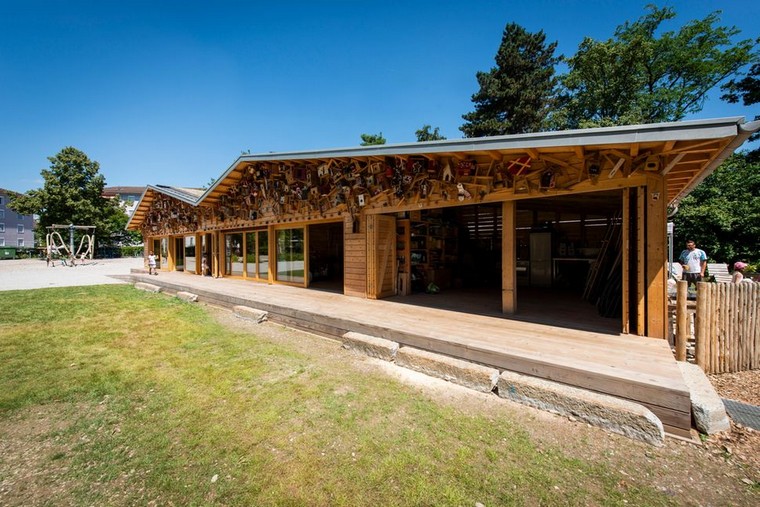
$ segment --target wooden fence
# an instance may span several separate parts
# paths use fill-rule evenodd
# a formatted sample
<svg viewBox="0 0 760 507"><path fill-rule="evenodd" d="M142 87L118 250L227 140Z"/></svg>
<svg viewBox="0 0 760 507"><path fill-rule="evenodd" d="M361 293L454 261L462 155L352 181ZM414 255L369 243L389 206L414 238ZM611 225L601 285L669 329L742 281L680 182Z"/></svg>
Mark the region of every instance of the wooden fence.
<svg viewBox="0 0 760 507"><path fill-rule="evenodd" d="M760 283L705 283L698 284L694 327L695 353L696 362L707 373L722 373L742 371L760 368ZM686 282L679 282L676 312L676 359L685 360L686 341L691 333L691 328L686 307Z"/></svg>

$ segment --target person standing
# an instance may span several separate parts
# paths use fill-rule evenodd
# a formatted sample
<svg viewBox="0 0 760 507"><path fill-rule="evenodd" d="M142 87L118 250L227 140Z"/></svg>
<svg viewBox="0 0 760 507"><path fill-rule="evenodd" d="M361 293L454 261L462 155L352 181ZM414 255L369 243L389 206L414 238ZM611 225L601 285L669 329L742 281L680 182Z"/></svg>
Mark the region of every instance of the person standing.
<svg viewBox="0 0 760 507"><path fill-rule="evenodd" d="M747 263L741 261L737 261L734 265L734 270L732 276L732 282L734 283L749 282L753 281L750 277L745 277L744 271L747 267Z"/></svg>
<svg viewBox="0 0 760 507"><path fill-rule="evenodd" d="M683 267L683 274L682 279L687 281L691 285L701 281L704 277L707 264L707 256L703 250L696 248L695 242L691 239L686 241L686 248L680 255L679 260Z"/></svg>
<svg viewBox="0 0 760 507"><path fill-rule="evenodd" d="M152 251L151 250L148 256L149 275L153 274L157 276L156 261L156 257Z"/></svg>

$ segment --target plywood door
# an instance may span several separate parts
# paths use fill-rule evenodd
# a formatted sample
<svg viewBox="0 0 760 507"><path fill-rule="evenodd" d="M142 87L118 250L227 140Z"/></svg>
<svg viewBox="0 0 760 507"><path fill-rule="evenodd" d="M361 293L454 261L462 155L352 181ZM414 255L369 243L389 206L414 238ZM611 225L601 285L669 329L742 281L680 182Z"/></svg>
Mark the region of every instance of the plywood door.
<svg viewBox="0 0 760 507"><path fill-rule="evenodd" d="M368 270L367 277L368 284L367 297L375 299L392 296L396 294L396 260L395 256L396 248L396 220L394 216L380 215L367 216L367 266Z"/></svg>

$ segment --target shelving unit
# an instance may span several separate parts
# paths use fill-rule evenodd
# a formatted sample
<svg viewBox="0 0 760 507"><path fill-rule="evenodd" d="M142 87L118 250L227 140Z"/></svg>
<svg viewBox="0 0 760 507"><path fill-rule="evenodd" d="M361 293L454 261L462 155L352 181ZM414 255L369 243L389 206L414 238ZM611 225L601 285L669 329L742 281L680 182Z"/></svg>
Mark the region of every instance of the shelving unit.
<svg viewBox="0 0 760 507"><path fill-rule="evenodd" d="M429 283L434 283L440 288L447 288L452 286L452 272L458 256L457 247L457 231L456 227L445 222L439 217L429 217L422 215L418 220L409 220L409 235L410 287L412 291L424 291Z"/></svg>
<svg viewBox="0 0 760 507"><path fill-rule="evenodd" d="M397 295L408 295L411 291L411 277L410 254L410 220L406 219L397 219L396 224L396 250L397 272Z"/></svg>

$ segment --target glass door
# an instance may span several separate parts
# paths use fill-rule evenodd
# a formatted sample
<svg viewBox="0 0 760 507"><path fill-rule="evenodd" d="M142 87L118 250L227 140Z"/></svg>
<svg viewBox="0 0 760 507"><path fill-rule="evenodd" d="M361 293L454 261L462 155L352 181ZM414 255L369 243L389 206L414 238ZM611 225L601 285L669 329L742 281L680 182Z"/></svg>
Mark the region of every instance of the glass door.
<svg viewBox="0 0 760 507"><path fill-rule="evenodd" d="M184 250L185 266L185 270L191 273L196 273L197 266L196 259L196 240L195 236L186 236L184 239Z"/></svg>
<svg viewBox="0 0 760 507"><path fill-rule="evenodd" d="M225 234L225 273L232 276L243 276L244 270L244 259L243 254L244 252L243 233L232 233L228 234Z"/></svg>
<svg viewBox="0 0 760 507"><path fill-rule="evenodd" d="M277 265L276 280L283 282L288 282L292 283L303 284L305 280L304 274L305 266L304 258L305 246L305 239L304 228L295 228L291 229L276 230Z"/></svg>

